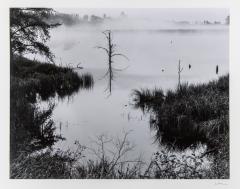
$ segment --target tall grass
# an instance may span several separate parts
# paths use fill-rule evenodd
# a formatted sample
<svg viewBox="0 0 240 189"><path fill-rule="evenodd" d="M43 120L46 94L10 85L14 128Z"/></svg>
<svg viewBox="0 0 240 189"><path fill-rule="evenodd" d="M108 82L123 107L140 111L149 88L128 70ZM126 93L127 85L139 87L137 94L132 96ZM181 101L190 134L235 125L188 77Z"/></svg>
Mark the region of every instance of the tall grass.
<svg viewBox="0 0 240 189"><path fill-rule="evenodd" d="M139 89L141 90L134 89L132 93L133 97L134 95L133 101L136 103L134 104L136 108L141 108L143 111L147 109L148 110L150 110L151 106L153 106L157 103L161 103L163 102L165 97L162 89L158 89L156 88L152 90L148 89Z"/></svg>
<svg viewBox="0 0 240 189"><path fill-rule="evenodd" d="M185 148L193 143L202 142L211 145L213 144L211 138L215 138L218 134L228 133L228 126L229 98L228 91L229 85L228 81L229 75L220 77L217 81L212 81L207 84L191 85L183 84L174 91L169 89L164 95L162 90L151 90L147 89L138 91L138 90L133 91L135 104L136 107L144 107L149 110L155 115L153 120L149 122L154 124L150 125L157 130L157 138L163 143L170 144L175 143L175 147L181 147Z"/></svg>
<svg viewBox="0 0 240 189"><path fill-rule="evenodd" d="M226 178L229 177L229 143L228 139L229 131L229 75L225 75L218 79L205 84L190 85L186 83L181 85L180 87L175 90L169 90L164 94L162 98L157 98L155 90L151 91L147 89L140 91L136 90L132 93L136 96L133 100L135 101L135 106L145 110L148 110L152 116L150 116L150 127L156 131L156 139L160 144L164 144L172 148L183 150L188 147L200 143L207 144L209 150L215 157L215 168L219 175L217 176ZM163 94L162 90L159 90L159 94ZM225 167L225 169L221 169L220 165ZM224 140L225 146L221 145ZM222 172L221 174L219 168Z"/></svg>
<svg viewBox="0 0 240 189"><path fill-rule="evenodd" d="M14 61L12 62L12 66L11 75L15 77L23 83L29 82L25 85L26 89L26 94L29 95L38 93L43 100L47 100L50 97L54 97L57 93L61 97L72 94L76 92L82 88L86 89L90 89L94 86L94 81L92 75L88 73L80 75L72 69L67 67L62 67L56 66L52 64L46 63L42 63L35 61L30 60L22 57L15 57Z"/></svg>
<svg viewBox="0 0 240 189"><path fill-rule="evenodd" d="M11 178L18 178L47 179L52 178L59 179L63 178L68 179L72 178L77 179L146 179L144 178L177 179L222 178L229 178L221 174L224 167L215 166L212 161L212 157L205 155L206 151L205 147L201 145L195 150L190 148L187 149L183 152L177 152L165 148L153 154L151 161L148 163L142 161L141 158L132 159L124 157L125 155L133 150L132 145L127 139L127 135L125 135L119 139L114 140L103 135L97 137L95 149L91 149L96 155L96 159L92 160L83 161L87 148L80 145L75 152L69 151L64 152L60 150L54 152L50 150L31 154L21 154L11 165ZM114 144L114 148L109 148L108 143Z"/></svg>
<svg viewBox="0 0 240 189"><path fill-rule="evenodd" d="M122 137L113 139L103 135L98 136L95 141L97 145L93 148L87 147L87 148L82 146L78 143L76 143L77 147L77 151L69 151L64 152L60 150L54 152L50 150L43 152L36 153L30 154L22 154L12 162L11 167L11 178L72 178L79 178L104 179L116 178L120 179L125 178L139 178L141 171L142 162L138 159L125 159L125 155L133 150L133 145L128 141L127 137L130 132L126 132ZM93 160L89 160L85 163L83 163L84 153L86 149L94 153L97 159ZM115 147L109 149L109 144Z"/></svg>
<svg viewBox="0 0 240 189"><path fill-rule="evenodd" d="M87 89L91 89L94 85L94 81L93 77L90 73L87 73L80 75L81 84L81 88Z"/></svg>
<svg viewBox="0 0 240 189"><path fill-rule="evenodd" d="M59 151L54 154L49 150L45 152L37 154L33 154L23 153L16 158L11 164L10 171L10 178L19 179L19 178L24 179L48 179L59 178L57 179L66 178L71 178L71 170L69 165L71 165L75 160L71 158L70 154L65 152L61 152Z"/></svg>

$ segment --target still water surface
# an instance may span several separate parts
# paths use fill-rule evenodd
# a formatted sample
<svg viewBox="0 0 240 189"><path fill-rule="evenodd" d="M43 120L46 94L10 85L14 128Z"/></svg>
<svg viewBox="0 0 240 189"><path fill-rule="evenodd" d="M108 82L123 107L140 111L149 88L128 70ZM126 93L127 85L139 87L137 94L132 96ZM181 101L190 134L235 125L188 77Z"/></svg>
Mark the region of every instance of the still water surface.
<svg viewBox="0 0 240 189"><path fill-rule="evenodd" d="M171 28L171 30L160 30L156 29L152 30L121 30L123 29L113 30L113 40L117 47L118 52L126 55L129 59L129 61L121 57L114 58L114 67L120 69L128 67L120 72L116 73L116 77L113 83L112 95L108 97L108 92L105 91L108 82L107 78L101 79L107 70L107 57L104 51L93 47L106 45L106 41L102 32L105 28L94 28L68 27L62 26L52 31L52 37L49 44L51 48L56 56L56 63L59 64L76 66L80 62L84 69L78 70L79 74L88 72L93 75L95 83L92 90L79 90L79 92L70 98L56 100L56 106L53 112L53 118L57 127L57 133L62 135L66 140L57 142L54 147L62 149L73 149L75 141L79 141L80 144L88 146L91 144L91 140L97 135L104 134L111 136L121 135L123 131L132 131L129 136L129 141L135 144L135 150L133 155L137 156L142 153L144 159L149 159L153 153L159 149L159 145L154 140L155 131L150 129L149 124L149 115L142 112L138 109L134 109L132 105L132 98L131 94L133 89L148 88L163 88L164 90L176 88L177 82L177 70L178 60L180 59L183 67L182 78L182 82L195 83L207 82L218 77L215 73L215 66L219 65L219 76L228 73L228 30L227 26L204 26L196 28L183 28L184 30L177 28ZM191 63L191 70L187 67Z"/></svg>

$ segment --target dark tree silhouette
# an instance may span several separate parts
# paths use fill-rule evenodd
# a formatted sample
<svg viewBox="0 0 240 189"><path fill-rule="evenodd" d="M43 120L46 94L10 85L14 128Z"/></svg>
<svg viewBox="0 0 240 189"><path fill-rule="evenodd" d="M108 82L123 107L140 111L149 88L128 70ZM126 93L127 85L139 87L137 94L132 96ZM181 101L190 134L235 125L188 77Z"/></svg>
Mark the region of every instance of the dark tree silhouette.
<svg viewBox="0 0 240 189"><path fill-rule="evenodd" d="M54 57L49 48L46 44L50 37L49 30L60 25L59 23L48 23L48 19L54 12L54 10L49 8L11 8L10 11L10 54L11 58L15 54L23 55L25 53L40 54L45 56L49 61L53 62L53 57Z"/></svg>
<svg viewBox="0 0 240 189"><path fill-rule="evenodd" d="M104 77L109 76L109 84L106 90L109 90L109 95L111 95L112 87L112 82L114 78L114 71L121 71L124 69L118 69L113 67L112 65L114 61L113 62L113 57L117 56L121 56L127 59L128 61L128 58L124 55L120 53L116 53L116 44L113 43L112 38L112 32L109 30L107 30L103 32L107 40L107 45L106 49L105 47L98 46L96 47L103 50L107 53L108 59L108 70L105 74Z"/></svg>

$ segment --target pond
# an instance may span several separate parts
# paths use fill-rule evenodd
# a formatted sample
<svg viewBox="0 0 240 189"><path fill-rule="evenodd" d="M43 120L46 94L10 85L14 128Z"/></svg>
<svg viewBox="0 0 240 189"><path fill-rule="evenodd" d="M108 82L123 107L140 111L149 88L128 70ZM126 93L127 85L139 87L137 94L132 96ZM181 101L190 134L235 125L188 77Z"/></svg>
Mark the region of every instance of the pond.
<svg viewBox="0 0 240 189"><path fill-rule="evenodd" d="M55 99L56 105L52 117L56 124L57 130L55 131L67 140L55 142L54 148L59 148L63 150L74 149L76 141L83 145L90 146L95 137L102 134L115 137L125 131L131 131L128 138L130 142L135 144L135 148L131 155L136 157L141 154L146 161L160 148L159 144L155 142L155 130L150 128L149 120L150 114L145 114L139 109L134 109L132 93L133 89L148 88L162 88L164 91L176 88L178 80L177 69L179 58L183 69L181 76L181 82L196 83L202 83L215 79L229 71L228 54L228 26L220 25L222 26L200 26L196 27L178 26L167 28L142 29L110 28L110 26L94 26L90 27L74 26L70 27L62 26L53 30L51 35L51 39L49 45L56 57L56 64L76 66L79 64L84 68L76 71L80 74L87 73L91 73L94 79L94 84L93 88L88 90L80 89L78 93L69 98ZM117 51L127 56L129 60L119 57L114 58L114 67L123 70L117 72L113 83L111 96L106 90L108 82L106 78L103 77L107 70L107 57L104 51L95 47L108 45L102 32L106 29L112 29L113 37L113 41L116 45ZM215 74L216 65L220 66L218 75ZM188 68L190 63L191 69Z"/></svg>

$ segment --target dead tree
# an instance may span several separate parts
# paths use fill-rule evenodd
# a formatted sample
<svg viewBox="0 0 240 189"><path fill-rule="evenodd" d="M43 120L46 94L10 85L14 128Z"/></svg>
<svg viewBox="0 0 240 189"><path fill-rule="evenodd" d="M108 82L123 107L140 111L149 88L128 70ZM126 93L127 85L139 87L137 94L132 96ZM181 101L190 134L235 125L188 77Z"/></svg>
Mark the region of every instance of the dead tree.
<svg viewBox="0 0 240 189"><path fill-rule="evenodd" d="M181 73L183 70L182 66L181 68L181 63L179 58L178 71L178 87L179 91L181 88Z"/></svg>
<svg viewBox="0 0 240 189"><path fill-rule="evenodd" d="M121 71L124 69L120 69L114 68L112 64L114 63L113 58L113 57L117 56L121 56L127 59L128 61L128 58L124 55L120 53L116 53L116 44L113 43L112 34L111 30L107 30L103 32L102 32L105 36L107 40L107 47L97 46L96 48L104 50L107 54L108 58L108 69L103 78L107 76L108 76L109 80L109 83L107 88L105 89L108 90L109 90L109 95L111 95L112 87L112 82L114 78L114 71Z"/></svg>

